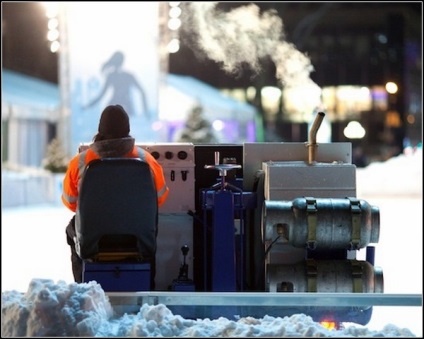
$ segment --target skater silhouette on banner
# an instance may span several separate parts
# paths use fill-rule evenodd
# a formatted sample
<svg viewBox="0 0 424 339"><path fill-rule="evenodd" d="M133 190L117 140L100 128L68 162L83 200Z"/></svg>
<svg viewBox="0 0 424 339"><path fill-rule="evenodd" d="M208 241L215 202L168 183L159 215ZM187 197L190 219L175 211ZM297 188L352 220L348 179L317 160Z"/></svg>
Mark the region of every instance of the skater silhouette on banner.
<svg viewBox="0 0 424 339"><path fill-rule="evenodd" d="M105 77L104 85L99 94L86 105L82 109L87 109L97 104L105 95L110 88L112 91L112 96L107 105L118 104L124 107L125 111L130 115L139 115L144 114L148 120L150 118L150 114L148 108L146 95L143 88L136 79L134 75L122 69L124 58L124 54L120 51L116 51L106 63L104 63L101 69ZM133 103L131 94L133 89L135 89L139 92L141 100L141 107L143 112L136 114L136 109Z"/></svg>

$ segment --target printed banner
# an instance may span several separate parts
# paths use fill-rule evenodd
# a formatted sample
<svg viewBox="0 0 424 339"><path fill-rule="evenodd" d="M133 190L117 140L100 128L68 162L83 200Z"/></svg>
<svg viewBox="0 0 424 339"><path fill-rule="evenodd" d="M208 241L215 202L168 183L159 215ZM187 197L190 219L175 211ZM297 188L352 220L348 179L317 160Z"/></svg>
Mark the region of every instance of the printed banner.
<svg viewBox="0 0 424 339"><path fill-rule="evenodd" d="M160 70L159 43L159 2L68 2L64 11L65 30L60 33L65 34L61 49L62 56L60 66L61 84L65 85L66 107L69 115L65 129L71 141L71 149L76 150L80 143L90 142L97 132L99 119L102 111L109 104L121 104L130 116L131 129L130 134L139 142L156 142L161 137L154 132L153 127L158 118L158 105Z"/></svg>

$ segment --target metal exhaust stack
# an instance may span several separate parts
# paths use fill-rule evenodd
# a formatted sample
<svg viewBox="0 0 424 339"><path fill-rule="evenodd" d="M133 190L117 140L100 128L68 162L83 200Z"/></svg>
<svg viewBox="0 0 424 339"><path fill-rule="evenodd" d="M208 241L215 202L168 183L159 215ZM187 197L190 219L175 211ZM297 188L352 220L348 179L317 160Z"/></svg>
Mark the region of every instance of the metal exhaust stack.
<svg viewBox="0 0 424 339"><path fill-rule="evenodd" d="M309 133L309 142L307 143L308 151L308 163L311 164L315 162L316 154L316 150L318 146L316 140L317 133L319 129L325 115L325 113L319 111Z"/></svg>

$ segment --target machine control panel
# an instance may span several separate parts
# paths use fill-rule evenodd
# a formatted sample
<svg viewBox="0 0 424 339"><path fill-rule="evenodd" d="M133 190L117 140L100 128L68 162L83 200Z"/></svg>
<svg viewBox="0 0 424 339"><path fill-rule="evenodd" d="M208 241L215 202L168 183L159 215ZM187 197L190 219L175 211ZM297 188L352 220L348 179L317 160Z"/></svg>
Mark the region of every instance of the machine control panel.
<svg viewBox="0 0 424 339"><path fill-rule="evenodd" d="M194 181L195 183L194 172L195 163L194 154L194 145L191 143L137 143L135 144L148 152L160 163L163 168L166 182L170 190L168 198L164 205L160 207L159 211L163 213L186 213L190 210L195 211L195 194Z"/></svg>

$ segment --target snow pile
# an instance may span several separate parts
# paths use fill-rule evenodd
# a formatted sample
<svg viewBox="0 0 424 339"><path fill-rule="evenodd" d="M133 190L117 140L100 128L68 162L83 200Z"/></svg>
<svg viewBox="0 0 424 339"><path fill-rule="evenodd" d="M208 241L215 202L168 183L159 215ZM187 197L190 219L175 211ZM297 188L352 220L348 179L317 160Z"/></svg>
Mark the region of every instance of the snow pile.
<svg viewBox="0 0 424 339"><path fill-rule="evenodd" d="M265 316L261 319L246 317L233 321L222 317L215 320L205 319L186 319L174 314L163 304L153 305L143 304L137 314L125 314L119 317L114 316L112 308L107 296L96 282L78 284L74 283L68 284L62 281L55 283L51 280L45 279L32 279L28 290L25 294L14 291L2 292L2 337L31 336L85 337L89 336L104 337L412 337L416 336L408 329L399 328L391 324L385 325L381 331L372 331L362 327L351 326L341 330L328 330L304 314L296 314L285 318Z"/></svg>
<svg viewBox="0 0 424 339"><path fill-rule="evenodd" d="M374 162L363 168L357 168L356 172L357 186L357 197L368 196L383 196L418 197L422 196L422 148L417 148L414 153L406 155L401 155L389 159L383 162Z"/></svg>

